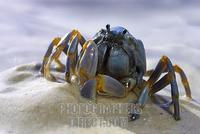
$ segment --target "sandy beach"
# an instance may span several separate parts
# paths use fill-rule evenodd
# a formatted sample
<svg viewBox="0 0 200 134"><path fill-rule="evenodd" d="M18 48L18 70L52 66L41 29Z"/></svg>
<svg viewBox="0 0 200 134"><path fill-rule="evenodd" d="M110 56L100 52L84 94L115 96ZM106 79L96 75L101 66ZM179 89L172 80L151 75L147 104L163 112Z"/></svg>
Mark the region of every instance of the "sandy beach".
<svg viewBox="0 0 200 134"><path fill-rule="evenodd" d="M111 123L109 126L104 124L104 125L97 124L96 126L83 126L71 124L70 119L79 117L90 118L97 118L98 123L102 117L103 121L112 116L116 118L121 116L125 118L126 114L115 113L110 115L97 113L81 113L72 114L62 109L71 104L77 105L84 104L117 104L121 103L124 104L137 98L132 92L126 98L120 98L97 96L97 102L92 102L89 100L85 99L80 96L79 89L75 86L65 82L63 83L52 82L48 81L38 74L39 64L33 63L19 66L6 70L0 74L0 83L1 87L0 94L0 132L4 134L14 133L12 134L33 133L57 133L61 134L72 133L87 133L91 134L95 133L100 134L105 133L123 133L127 134L132 133L192 133L197 134L200 130L199 126L200 120L200 105L193 100L189 101L183 97L181 97L181 120L176 122L171 115L149 100L142 113L139 119L135 121L128 122L123 126L116 125Z"/></svg>

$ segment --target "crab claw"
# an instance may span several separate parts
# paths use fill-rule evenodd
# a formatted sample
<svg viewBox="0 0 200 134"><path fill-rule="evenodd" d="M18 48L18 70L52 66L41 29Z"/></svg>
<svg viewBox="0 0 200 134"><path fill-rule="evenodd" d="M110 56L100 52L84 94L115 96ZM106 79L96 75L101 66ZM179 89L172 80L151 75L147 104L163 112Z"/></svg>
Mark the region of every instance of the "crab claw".
<svg viewBox="0 0 200 134"><path fill-rule="evenodd" d="M120 82L113 78L109 76L105 75L97 75L96 79L97 81L97 89L98 93L102 94L103 95L118 97L122 97L126 96L127 91L125 87L126 86L123 86Z"/></svg>
<svg viewBox="0 0 200 134"><path fill-rule="evenodd" d="M78 62L77 65L77 73L80 81L80 85L82 85L87 81L91 79L94 79L96 74L97 69L98 55L98 49L95 43L91 40L90 40L86 42L83 47L81 57L80 57Z"/></svg>
<svg viewBox="0 0 200 134"><path fill-rule="evenodd" d="M97 92L102 95L118 97L124 97L126 95L127 91L125 87L119 82L115 79L109 76L105 75L97 75L95 79L91 79L85 82L80 91L81 92L81 96L86 97L84 98L95 99L96 97L96 92Z"/></svg>
<svg viewBox="0 0 200 134"><path fill-rule="evenodd" d="M88 82L87 80L83 86L80 91L81 95L82 96L86 98L93 99L93 101L96 97L96 80L88 80Z"/></svg>

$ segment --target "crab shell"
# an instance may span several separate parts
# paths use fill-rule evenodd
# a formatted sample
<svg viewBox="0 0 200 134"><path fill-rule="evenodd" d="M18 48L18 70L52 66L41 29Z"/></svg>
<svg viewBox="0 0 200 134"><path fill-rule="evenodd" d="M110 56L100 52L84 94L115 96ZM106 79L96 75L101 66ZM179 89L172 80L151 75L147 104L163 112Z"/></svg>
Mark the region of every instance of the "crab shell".
<svg viewBox="0 0 200 134"><path fill-rule="evenodd" d="M107 27L107 29L101 29L94 37L94 41L97 45L98 49L98 57L97 74L104 74L112 77L118 80L123 84L129 83L132 87L137 86L135 85L141 83L142 79L143 76L146 70L146 61L145 50L142 41L140 40L135 39L125 28L119 26L117 27L113 27L111 28ZM131 81L132 79L132 83L130 83Z"/></svg>

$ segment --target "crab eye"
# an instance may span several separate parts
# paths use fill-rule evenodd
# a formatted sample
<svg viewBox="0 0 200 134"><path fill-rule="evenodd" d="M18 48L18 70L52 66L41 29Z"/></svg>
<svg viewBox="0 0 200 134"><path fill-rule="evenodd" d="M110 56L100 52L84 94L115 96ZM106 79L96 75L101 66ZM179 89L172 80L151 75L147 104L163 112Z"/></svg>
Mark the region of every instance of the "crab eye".
<svg viewBox="0 0 200 134"><path fill-rule="evenodd" d="M110 31L110 25L108 23L106 26L107 31Z"/></svg>
<svg viewBox="0 0 200 134"><path fill-rule="evenodd" d="M127 30L125 28L122 33L123 33L124 36L127 32Z"/></svg>

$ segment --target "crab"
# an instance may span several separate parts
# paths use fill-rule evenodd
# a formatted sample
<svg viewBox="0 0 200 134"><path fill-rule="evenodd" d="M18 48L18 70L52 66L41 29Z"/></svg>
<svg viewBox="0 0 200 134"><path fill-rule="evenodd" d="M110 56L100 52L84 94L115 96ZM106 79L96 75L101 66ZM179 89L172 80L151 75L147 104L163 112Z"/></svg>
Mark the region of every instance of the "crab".
<svg viewBox="0 0 200 134"><path fill-rule="evenodd" d="M101 95L119 97L126 97L129 92L134 92L138 97L136 104L142 109L143 109L147 101L147 99L168 85L171 85L171 96L172 100L168 103L164 107L174 106L172 114L175 120L180 120L179 93L175 73L179 74L186 92L186 97L191 98L191 93L189 84L186 76L183 70L177 65L173 65L170 59L166 56L162 56L154 69L146 71L146 58L144 46L142 41L133 37L129 31L121 26L111 27L108 23L105 29L101 29L92 39L86 41L86 40L78 30L73 30L62 38L58 37L53 39L46 52L43 61L40 72L47 79L51 81L56 81L56 78L50 72L50 67L52 62L55 61L57 70L64 71L66 82L72 83L72 77L76 76L80 90L81 97L82 96L89 99L95 99L97 94ZM66 65L62 64L59 58L62 52L66 55ZM135 119L139 117L139 113L131 112L131 119ZM79 51L78 47L80 44L81 50ZM142 79L147 76L147 80Z"/></svg>

